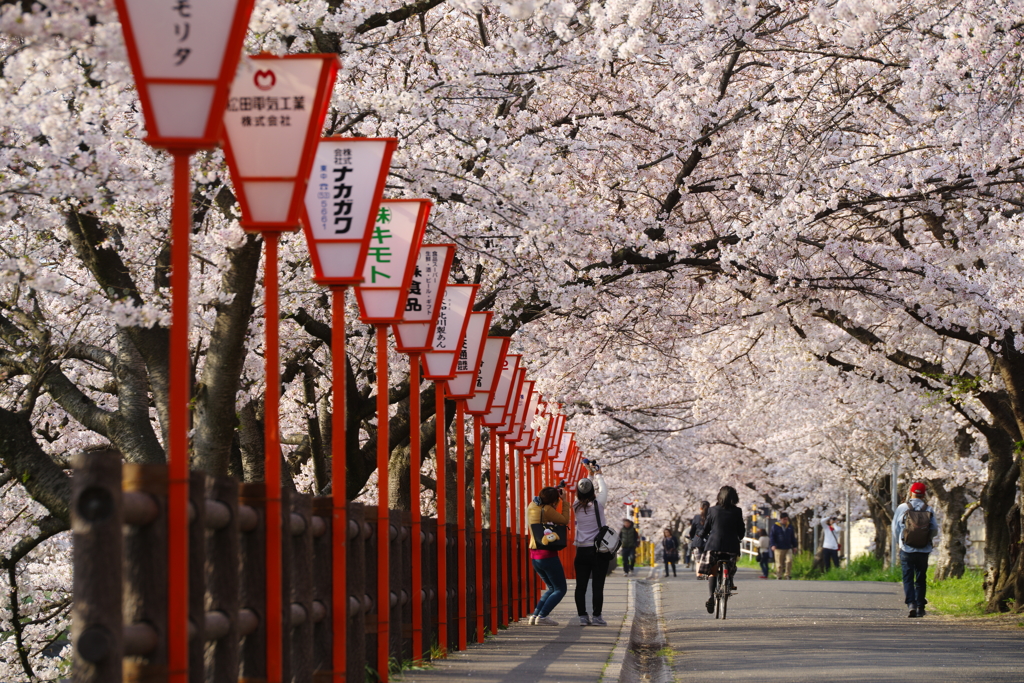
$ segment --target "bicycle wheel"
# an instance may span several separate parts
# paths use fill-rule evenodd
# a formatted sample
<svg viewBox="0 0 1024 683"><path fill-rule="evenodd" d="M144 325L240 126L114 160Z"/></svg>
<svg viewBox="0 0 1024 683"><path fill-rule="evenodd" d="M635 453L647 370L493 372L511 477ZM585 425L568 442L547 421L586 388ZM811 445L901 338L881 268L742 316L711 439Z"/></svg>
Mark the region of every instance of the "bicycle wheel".
<svg viewBox="0 0 1024 683"><path fill-rule="evenodd" d="M714 593L715 597L716 607L715 615L716 619L720 618L721 609L723 598L723 588L724 584L723 569L723 563L719 563L716 569L716 585Z"/></svg>
<svg viewBox="0 0 1024 683"><path fill-rule="evenodd" d="M729 575L728 568L723 572L724 576L724 586L722 592L722 597L721 601L722 609L722 619L725 620L727 613L727 604L728 598L731 592L728 587Z"/></svg>

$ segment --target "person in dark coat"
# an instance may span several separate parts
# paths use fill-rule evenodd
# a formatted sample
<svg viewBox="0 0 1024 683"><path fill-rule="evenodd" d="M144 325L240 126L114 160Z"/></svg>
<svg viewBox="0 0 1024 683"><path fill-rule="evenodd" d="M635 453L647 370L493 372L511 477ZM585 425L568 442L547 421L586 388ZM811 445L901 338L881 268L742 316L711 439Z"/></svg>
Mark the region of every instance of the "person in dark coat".
<svg viewBox="0 0 1024 683"><path fill-rule="evenodd" d="M778 579L790 579L792 560L793 555L797 552L798 546L797 540L794 530L790 524L790 519L788 513L783 512L780 516L779 522L773 526L770 535L771 550L775 553L777 564L776 570Z"/></svg>
<svg viewBox="0 0 1024 683"><path fill-rule="evenodd" d="M746 529L741 510L738 506L739 500L736 490L730 486L723 486L719 492L716 505L710 508L701 536L705 555L712 563L722 559L727 559L729 563L730 589L735 590L733 579L736 571L736 561L740 555L741 541L744 537ZM714 596L717 580L713 571L709 578L709 590L710 596L706 604L707 612L714 613Z"/></svg>
<svg viewBox="0 0 1024 683"><path fill-rule="evenodd" d="M699 506L700 514L694 517L691 523L687 536L689 542L687 546L685 561L685 566L689 569L691 562L699 565L701 552L701 545L700 535L706 522L707 512L711 504L707 501L702 501Z"/></svg>

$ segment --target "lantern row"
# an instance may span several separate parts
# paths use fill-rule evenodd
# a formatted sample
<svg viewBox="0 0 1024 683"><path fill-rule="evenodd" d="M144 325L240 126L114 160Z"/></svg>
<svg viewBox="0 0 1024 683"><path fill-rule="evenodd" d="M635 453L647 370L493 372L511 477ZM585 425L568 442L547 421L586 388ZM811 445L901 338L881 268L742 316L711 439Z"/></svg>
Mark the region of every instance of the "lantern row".
<svg viewBox="0 0 1024 683"><path fill-rule="evenodd" d="M410 356L410 420L412 472L420 470L420 375L436 383L438 547L445 548L445 396L455 402L458 510L466 510L464 415L474 416L476 534L481 534L480 431L490 428L492 492L498 485L496 443L507 457L510 491L521 505L509 505L509 524L525 532L525 463L532 466L535 486L582 474L581 453L558 405L544 400L521 366L521 356L509 353L510 338L489 335L493 313L473 310L478 286L448 283L455 244L422 244L432 204L428 199L382 199L396 138L320 138L338 68L337 55L254 56L238 61L254 0L229 0L213 3L151 3L140 0L115 0L149 135L145 142L172 153L174 164L171 240L172 290L168 406L168 669L170 681L188 680L188 409L191 374L189 355L190 158L195 151L223 145L242 214L242 228L263 234L265 253L265 485L267 530L266 605L266 681L282 682L285 623L281 552L283 529L279 422L278 245L280 233L304 229L316 281L332 293L332 366L334 394L331 454L346 454L345 290L353 285L361 320L377 328L378 538L388 538L388 335L393 329L398 350ZM332 468L334 586L346 586L347 496L345 462ZM334 672L344 677L348 600L345 590L333 591ZM378 543L378 605L390 604L388 543ZM419 661L423 655L421 600L413 600L414 656ZM465 518L458 515L459 584L466 585ZM413 538L420 533L419 479L411 478ZM378 638L377 675L388 680L388 638ZM413 595L421 594L420 543L413 543ZM439 600L439 643L447 643L446 600ZM466 648L465 604L458 616L459 649ZM438 586L446 586L446 553L438 553ZM380 633L388 632L388 609L377 609ZM483 640L482 596L477 596L478 639ZM513 478L513 451L519 459L519 478ZM496 526L497 506L492 495L492 534ZM497 617L492 614L491 633L497 633Z"/></svg>

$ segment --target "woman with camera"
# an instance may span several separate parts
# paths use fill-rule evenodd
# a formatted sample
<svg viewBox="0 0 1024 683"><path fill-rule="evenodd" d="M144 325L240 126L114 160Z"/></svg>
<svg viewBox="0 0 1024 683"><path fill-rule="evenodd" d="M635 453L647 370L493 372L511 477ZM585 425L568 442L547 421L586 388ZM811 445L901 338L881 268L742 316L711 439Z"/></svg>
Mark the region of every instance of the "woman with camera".
<svg viewBox="0 0 1024 683"><path fill-rule="evenodd" d="M599 467L595 461L584 461L591 476L577 481L576 500L573 506L575 521L575 545L577 549L574 565L576 576L575 599L580 625L608 626L602 615L604 586L612 554L598 551L596 541L601 527L607 524L604 512L608 491ZM588 616L586 605L586 593L588 584L592 579L593 616Z"/></svg>
<svg viewBox="0 0 1024 683"><path fill-rule="evenodd" d="M548 524L567 525L569 521L560 511L562 500L562 488L546 487L532 500L527 509L528 523L532 531L539 524L541 536L539 542L534 533L530 533L529 550L533 568L547 588L540 598L533 613L528 620L528 624L557 626L558 622L548 616L563 598L567 590L566 576L556 550L547 549L543 547L552 541L557 542L559 538L550 539L551 530L545 531L543 525ZM564 538L562 543L559 547L564 547Z"/></svg>

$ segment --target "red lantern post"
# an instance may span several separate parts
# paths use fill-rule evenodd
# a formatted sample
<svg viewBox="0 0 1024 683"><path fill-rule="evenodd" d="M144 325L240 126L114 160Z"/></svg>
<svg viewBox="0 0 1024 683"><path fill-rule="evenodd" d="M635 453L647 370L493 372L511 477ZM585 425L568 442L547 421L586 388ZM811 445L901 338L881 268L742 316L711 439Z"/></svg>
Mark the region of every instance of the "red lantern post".
<svg viewBox="0 0 1024 683"><path fill-rule="evenodd" d="M283 676L283 648L286 616L282 566L284 514L281 502L281 458L279 424L280 378L278 332L279 327L278 246L280 232L299 230L306 186L338 66L336 55L290 55L286 57L259 55L241 61L223 117L226 158L243 215L242 228L264 234L265 339L264 472L266 523L266 658L268 683L280 683Z"/></svg>
<svg viewBox="0 0 1024 683"><path fill-rule="evenodd" d="M191 219L189 160L194 151L218 147L220 139L221 116L241 51L254 0L240 0L190 5L186 3L152 3L141 0L115 0L148 134L145 141L155 148L168 149L174 160L171 235L171 319L169 347L167 451L168 475L168 585L167 661L170 681L181 682L188 678L188 502L189 470L188 440L191 373L189 347L189 270Z"/></svg>
<svg viewBox="0 0 1024 683"><path fill-rule="evenodd" d="M423 593L422 580L422 563L420 489L421 449L420 438L420 376L421 353L432 349L431 344L440 312L442 300L455 250L455 244L429 244L420 248L402 322L394 325L397 349L410 357L410 481L411 509L412 619L413 661L420 662L423 657L422 608L426 597Z"/></svg>
<svg viewBox="0 0 1024 683"><path fill-rule="evenodd" d="M484 427L491 427L491 437L496 440L500 438L496 429L502 425L512 392L514 381L518 374L518 364L521 356L507 353L508 344L504 343L505 352L496 369L496 376L493 382L493 394L481 404L481 399L474 398L469 400L469 405L472 409L485 411L480 418ZM502 509L508 510L508 534L511 534L514 516L514 507L512 503L512 494L511 459L506 457L503 439L499 444L499 462L500 480L498 488L499 496L504 496L505 505ZM505 626L513 619L511 601L504 601L506 605L506 610L502 617ZM508 493L505 493L506 477L503 465L509 467L508 486ZM509 550L502 550L503 564L509 561ZM484 364L488 363L489 354L485 351ZM509 543L501 548L511 547L511 536L508 535ZM512 578L508 575L508 585L512 585Z"/></svg>
<svg viewBox="0 0 1024 683"><path fill-rule="evenodd" d="M493 400L497 376L504 363L509 341L508 337L486 337L482 351L479 371L476 376L473 395L466 401L466 411L475 417L477 424L483 426L483 417L490 409ZM500 579L498 563L498 545L500 541L500 532L499 511L504 509L499 504L501 487L499 481L498 437L492 430L489 438L490 452L490 479L489 483L491 503L490 526L490 568L491 572L490 591L491 606L490 627L492 634L497 634L499 626L498 599L498 586Z"/></svg>
<svg viewBox="0 0 1024 683"><path fill-rule="evenodd" d="M389 673L390 612L390 563L389 548L390 530L388 489L390 448L389 431L389 396L387 339L388 327L402 318L419 250L432 204L428 199L386 200L381 203L363 272L363 283L355 288L362 321L376 326L377 358L377 453L378 485L377 563L378 577L377 612L378 634L377 669L379 680L386 683Z"/></svg>
<svg viewBox="0 0 1024 683"><path fill-rule="evenodd" d="M446 447L444 441L444 413L443 400L444 392L439 383L454 378L459 354L463 343L478 285L448 285L445 291L432 345L433 351L424 353L425 376L434 381L437 388L437 426L438 440L436 453L438 485L438 494L445 487L442 475L444 471L443 461L446 456ZM466 587L465 546L465 482L464 401L456 400L456 410L457 510L458 557L459 585ZM441 531L444 520L439 494L438 507L439 584L446 596L447 565L442 566L442 541L447 542L446 533ZM465 598L464 594L459 601L458 650L466 649Z"/></svg>
<svg viewBox="0 0 1024 683"><path fill-rule="evenodd" d="M481 355L493 314L489 312L474 312L470 314L462 346L456 363L455 376L447 382L450 397L460 402L464 412L467 407L467 400L473 396L480 367ZM484 643L483 580L482 543L482 488L481 483L483 454L481 447L481 421L477 415L473 422L474 466L474 525L476 584L475 599L476 637L478 643Z"/></svg>
<svg viewBox="0 0 1024 683"><path fill-rule="evenodd" d="M333 407L331 423L332 571L332 610L333 669L335 680L345 680L347 667L348 596L347 579L347 529L346 338L345 299L346 287L361 282L373 226L377 217L392 155L398 143L395 138L348 138L332 137L319 140L314 158L313 171L305 193L303 226L314 272L314 281L330 288L332 304L332 325L331 336Z"/></svg>

